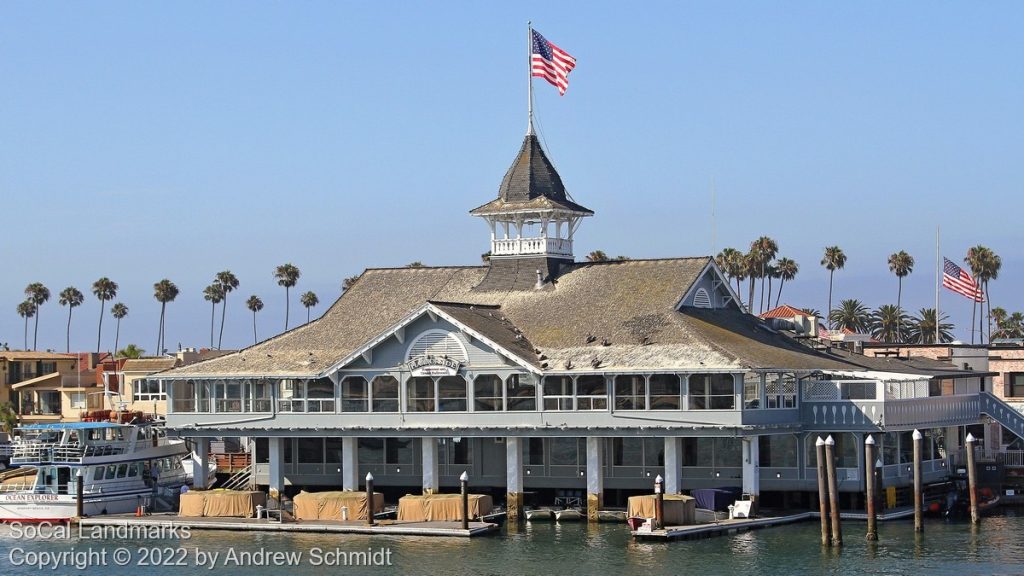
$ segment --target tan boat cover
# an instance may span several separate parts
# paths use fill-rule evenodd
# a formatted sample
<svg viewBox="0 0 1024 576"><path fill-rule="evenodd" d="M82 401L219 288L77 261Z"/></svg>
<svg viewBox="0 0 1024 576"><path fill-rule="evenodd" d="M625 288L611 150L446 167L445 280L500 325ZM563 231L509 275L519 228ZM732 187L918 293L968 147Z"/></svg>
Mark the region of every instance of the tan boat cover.
<svg viewBox="0 0 1024 576"><path fill-rule="evenodd" d="M406 495L399 500L398 514L397 519L401 521L458 521L462 519L462 503L460 494L435 494L431 495ZM491 513L493 506L492 498L488 495L468 494L469 515L471 519Z"/></svg>
<svg viewBox="0 0 1024 576"><path fill-rule="evenodd" d="M293 501L295 517L299 520L343 520L342 507L348 507L348 520L366 520L368 516L367 498L365 492L357 491L341 491L307 492L303 491L294 497ZM374 492L374 510L378 512L382 511L384 506L384 498L382 493Z"/></svg>
<svg viewBox="0 0 1024 576"><path fill-rule="evenodd" d="M266 497L264 493L256 491L245 491L213 490L211 491L191 491L180 495L179 516L188 517L231 517L254 518L256 505L266 505Z"/></svg>
<svg viewBox="0 0 1024 576"><path fill-rule="evenodd" d="M666 494L664 498L664 525L669 526L691 525L696 523L696 501L693 497L673 494ZM656 498L653 494L628 497L628 517L655 518Z"/></svg>

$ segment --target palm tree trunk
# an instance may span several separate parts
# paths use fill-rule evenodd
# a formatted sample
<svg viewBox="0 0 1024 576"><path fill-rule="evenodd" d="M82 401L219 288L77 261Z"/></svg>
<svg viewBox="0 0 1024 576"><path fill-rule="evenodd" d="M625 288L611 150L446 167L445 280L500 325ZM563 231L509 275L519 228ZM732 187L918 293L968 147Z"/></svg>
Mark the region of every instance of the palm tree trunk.
<svg viewBox="0 0 1024 576"><path fill-rule="evenodd" d="M100 351L101 345L102 325L103 315L105 308L105 300L101 298L101 310L99 318L99 323L97 339L97 347L96 349L97 355Z"/></svg>
<svg viewBox="0 0 1024 576"><path fill-rule="evenodd" d="M988 284L988 279L985 282L985 291L987 322L988 327L987 331L988 335L988 341L991 345L992 320L991 322L991 301L989 293Z"/></svg>
<svg viewBox="0 0 1024 576"><path fill-rule="evenodd" d="M28 316L25 316L24 321L24 346L25 350L28 350L27 342L28 322Z"/></svg>
<svg viewBox="0 0 1024 576"><path fill-rule="evenodd" d="M739 278L738 277L734 280L736 280L736 292L737 296L741 296L741 282ZM740 304L742 308L742 300Z"/></svg>
<svg viewBox="0 0 1024 576"><path fill-rule="evenodd" d="M310 321L310 307L307 307L307 325Z"/></svg>
<svg viewBox="0 0 1024 576"><path fill-rule="evenodd" d="M752 274L749 279L749 286L748 311L751 315L753 312L753 303L755 284L754 285L755 279Z"/></svg>
<svg viewBox="0 0 1024 576"><path fill-rule="evenodd" d="M257 332L256 311L253 311L253 329L254 341L254 345L258 343L257 334Z"/></svg>
<svg viewBox="0 0 1024 576"><path fill-rule="evenodd" d="M158 341L156 353L157 357L162 355L162 348L164 333L165 307L165 303L161 303L161 312L159 324Z"/></svg>
<svg viewBox="0 0 1024 576"><path fill-rule="evenodd" d="M970 326L971 336L971 343L974 344L975 342L975 325L977 304L976 298L972 298L972 318Z"/></svg>
<svg viewBox="0 0 1024 576"><path fill-rule="evenodd" d="M770 276L769 275L768 280L767 306L769 307L771 306L772 284L772 277Z"/></svg>
<svg viewBox="0 0 1024 576"><path fill-rule="evenodd" d="M216 304L212 302L211 307L211 349L215 348L214 347L214 343L215 321L215 312Z"/></svg>
<svg viewBox="0 0 1024 576"><path fill-rule="evenodd" d="M285 331L289 330L288 329L289 320L290 304L289 287L286 286L286 310L285 327Z"/></svg>
<svg viewBox="0 0 1024 576"><path fill-rule="evenodd" d="M67 325L66 336L66 352L70 354L70 331L71 319L73 307L69 306L69 312Z"/></svg>
<svg viewBox="0 0 1024 576"><path fill-rule="evenodd" d="M901 306L902 280L902 276L898 276L898 290L897 309L897 313L901 316L898 316L897 323L897 342L901 342L902 340L901 334L902 336L901 324L902 320L901 311L902 311Z"/></svg>
<svg viewBox="0 0 1024 576"><path fill-rule="evenodd" d="M33 350L37 350L38 322L40 314L40 308L42 307L37 305L34 323L33 349Z"/></svg>
<svg viewBox="0 0 1024 576"><path fill-rule="evenodd" d="M116 355L118 346L119 336L119 331L120 319L117 319L115 336L115 340L114 353L116 357Z"/></svg>
<svg viewBox="0 0 1024 576"><path fill-rule="evenodd" d="M785 281L784 277L780 282L780 284L776 302L775 307L778 307L780 304L782 291L784 286Z"/></svg>
<svg viewBox="0 0 1024 576"><path fill-rule="evenodd" d="M217 345L217 350L221 349L226 315L226 307L227 293L225 290L225 294L222 303L222 315L219 335Z"/></svg>
<svg viewBox="0 0 1024 576"><path fill-rule="evenodd" d="M830 270L829 298L828 299L828 308L825 313L828 320L829 329L831 330L835 328L834 327L831 320L832 298L833 284L834 270Z"/></svg>

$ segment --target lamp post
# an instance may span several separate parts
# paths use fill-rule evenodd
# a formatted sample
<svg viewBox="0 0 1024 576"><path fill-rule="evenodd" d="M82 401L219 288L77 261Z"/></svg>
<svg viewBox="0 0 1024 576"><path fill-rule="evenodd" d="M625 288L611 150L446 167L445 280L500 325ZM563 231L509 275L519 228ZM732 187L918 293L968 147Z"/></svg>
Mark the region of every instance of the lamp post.
<svg viewBox="0 0 1024 576"><path fill-rule="evenodd" d="M655 524L655 529L664 529L664 478L659 474L656 478L654 487L655 491L656 504L655 515L656 513Z"/></svg>
<svg viewBox="0 0 1024 576"><path fill-rule="evenodd" d="M462 530L469 530L469 514L468 491L468 487L469 475L465 470L460 477L460 485L462 505Z"/></svg>
<svg viewBox="0 0 1024 576"><path fill-rule="evenodd" d="M867 526L866 541L877 541L877 524L875 498L875 478L873 473L874 461L875 441L872 435L868 435L865 440L865 471L867 507Z"/></svg>
<svg viewBox="0 0 1024 576"><path fill-rule="evenodd" d="M375 514L374 505L374 491L373 487L374 479L372 473L368 472L365 478L366 482L367 510L368 517L367 519L368 525L373 526L375 523L374 512Z"/></svg>
<svg viewBox="0 0 1024 576"><path fill-rule="evenodd" d="M923 505L922 482L922 454L923 436L920 431L915 429L912 434L913 442L913 493L914 501L914 531L918 533L923 532Z"/></svg>

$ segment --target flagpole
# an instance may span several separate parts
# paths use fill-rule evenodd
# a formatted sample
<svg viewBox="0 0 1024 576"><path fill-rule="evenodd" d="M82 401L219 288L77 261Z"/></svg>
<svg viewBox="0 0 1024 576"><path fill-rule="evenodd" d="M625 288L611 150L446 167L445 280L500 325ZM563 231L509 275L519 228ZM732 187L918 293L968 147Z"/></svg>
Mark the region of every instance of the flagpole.
<svg viewBox="0 0 1024 576"><path fill-rule="evenodd" d="M941 267L942 267L940 251L940 226L938 224L936 230L936 276L935 299L935 344L940 344L940 301Z"/></svg>
<svg viewBox="0 0 1024 576"><path fill-rule="evenodd" d="M528 21L528 123L527 136L534 135L533 120L533 100L532 77L532 46L533 42L532 31L532 21Z"/></svg>

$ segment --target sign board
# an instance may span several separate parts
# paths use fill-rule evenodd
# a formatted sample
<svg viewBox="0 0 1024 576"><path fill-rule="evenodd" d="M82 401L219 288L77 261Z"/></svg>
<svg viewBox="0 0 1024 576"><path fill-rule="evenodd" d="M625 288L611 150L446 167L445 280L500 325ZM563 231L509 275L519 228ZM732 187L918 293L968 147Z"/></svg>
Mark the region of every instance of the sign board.
<svg viewBox="0 0 1024 576"><path fill-rule="evenodd" d="M421 356L410 360L405 367L411 371L412 376L416 377L427 376L452 376L456 375L461 367L461 363L455 360L446 357L436 356Z"/></svg>

